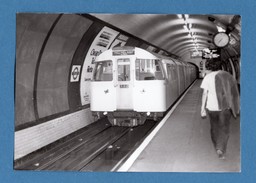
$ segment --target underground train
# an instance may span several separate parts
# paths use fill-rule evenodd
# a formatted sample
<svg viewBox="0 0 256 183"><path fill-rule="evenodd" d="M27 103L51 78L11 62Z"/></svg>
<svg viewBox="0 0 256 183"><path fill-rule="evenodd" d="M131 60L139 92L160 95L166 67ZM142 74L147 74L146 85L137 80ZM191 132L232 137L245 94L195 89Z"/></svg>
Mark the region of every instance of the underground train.
<svg viewBox="0 0 256 183"><path fill-rule="evenodd" d="M97 118L107 114L108 119L113 126L135 126L144 124L145 120L149 118L156 120L163 116L164 112L170 107L185 90L197 77L196 66L168 57L158 55L137 47L122 47L117 47L108 50L100 54L95 61L95 67L91 84L91 111Z"/></svg>

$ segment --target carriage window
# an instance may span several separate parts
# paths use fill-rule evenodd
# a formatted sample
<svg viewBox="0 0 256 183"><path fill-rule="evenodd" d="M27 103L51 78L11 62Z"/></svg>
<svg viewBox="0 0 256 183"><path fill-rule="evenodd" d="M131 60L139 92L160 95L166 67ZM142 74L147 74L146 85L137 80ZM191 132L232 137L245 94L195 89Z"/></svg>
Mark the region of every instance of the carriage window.
<svg viewBox="0 0 256 183"><path fill-rule="evenodd" d="M124 59L119 59L117 60L118 64L118 81L130 81L130 59L126 58Z"/></svg>
<svg viewBox="0 0 256 183"><path fill-rule="evenodd" d="M164 78L164 73L163 73L161 65L159 60L147 59L137 59L136 62L136 80L163 80Z"/></svg>
<svg viewBox="0 0 256 183"><path fill-rule="evenodd" d="M106 61L98 62L96 63L94 75L93 80L96 81L111 81L113 80L113 76L112 72L113 70L113 66L112 61L108 60L110 61Z"/></svg>

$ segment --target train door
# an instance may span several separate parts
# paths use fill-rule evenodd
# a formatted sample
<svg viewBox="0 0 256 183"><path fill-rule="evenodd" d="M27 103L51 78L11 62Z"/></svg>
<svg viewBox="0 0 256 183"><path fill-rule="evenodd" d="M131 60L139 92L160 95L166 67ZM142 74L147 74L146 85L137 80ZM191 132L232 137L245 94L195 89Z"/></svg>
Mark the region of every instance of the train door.
<svg viewBox="0 0 256 183"><path fill-rule="evenodd" d="M132 110L133 108L133 92L131 72L131 62L130 58L118 58L117 61L117 76L116 80L117 96L117 110Z"/></svg>
<svg viewBox="0 0 256 183"><path fill-rule="evenodd" d="M135 80L133 89L134 97L134 111L148 112L152 111L157 112L161 112L166 110L166 89L167 81L165 80L166 76L164 70L164 66L161 61L162 60L155 59L153 56L153 59L141 59L137 58L135 62L135 76L134 80Z"/></svg>
<svg viewBox="0 0 256 183"><path fill-rule="evenodd" d="M91 83L91 110L94 111L112 111L116 110L116 89L114 86L113 68L113 64L112 60L104 60L106 61L101 61L96 63L93 76L93 80Z"/></svg>

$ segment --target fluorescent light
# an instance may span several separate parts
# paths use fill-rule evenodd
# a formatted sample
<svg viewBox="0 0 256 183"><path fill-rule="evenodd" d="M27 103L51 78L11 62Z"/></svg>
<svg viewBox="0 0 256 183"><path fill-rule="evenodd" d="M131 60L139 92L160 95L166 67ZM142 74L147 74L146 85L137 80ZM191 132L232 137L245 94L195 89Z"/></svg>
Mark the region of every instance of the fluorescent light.
<svg viewBox="0 0 256 183"><path fill-rule="evenodd" d="M189 31L188 27L185 25L183 26L185 30Z"/></svg>
<svg viewBox="0 0 256 183"><path fill-rule="evenodd" d="M225 32L227 31L223 28L217 25L216 26L218 30L218 32Z"/></svg>

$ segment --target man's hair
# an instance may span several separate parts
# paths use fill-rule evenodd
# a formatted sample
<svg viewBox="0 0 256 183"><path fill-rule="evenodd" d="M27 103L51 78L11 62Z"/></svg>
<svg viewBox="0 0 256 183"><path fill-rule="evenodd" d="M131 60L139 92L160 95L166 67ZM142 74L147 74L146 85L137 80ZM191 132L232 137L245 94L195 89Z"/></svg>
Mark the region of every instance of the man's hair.
<svg viewBox="0 0 256 183"><path fill-rule="evenodd" d="M213 71L217 71L222 69L219 67L214 67L210 69Z"/></svg>
<svg viewBox="0 0 256 183"><path fill-rule="evenodd" d="M222 70L222 68L220 64L212 64L211 66L211 70L214 71Z"/></svg>

